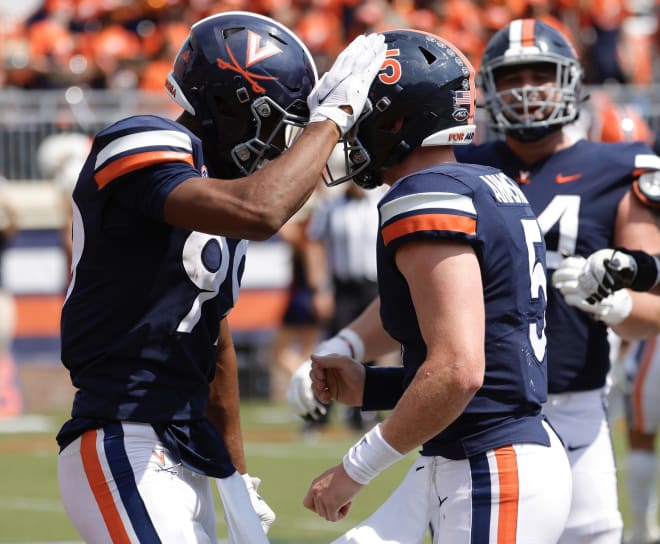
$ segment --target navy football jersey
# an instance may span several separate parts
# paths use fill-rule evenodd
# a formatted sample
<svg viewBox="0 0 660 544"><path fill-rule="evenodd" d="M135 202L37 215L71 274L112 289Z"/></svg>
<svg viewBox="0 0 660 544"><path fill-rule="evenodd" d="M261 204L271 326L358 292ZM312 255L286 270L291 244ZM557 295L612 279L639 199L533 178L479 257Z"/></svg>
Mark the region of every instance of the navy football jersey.
<svg viewBox="0 0 660 544"><path fill-rule="evenodd" d="M527 165L514 155L502 140L485 144L455 147L456 158L461 162L483 164L498 168L517 181L537 216L544 235L547 248L547 265L550 276L566 254L586 256L599 249L612 247L617 208L625 193L630 189L634 177L643 172L660 169L660 159L644 143L598 143L581 140L570 147L562 150L532 165ZM610 363L606 326L583 312L566 304L560 292L549 285L547 319L549 391L553 393L593 390L604 386Z"/></svg>
<svg viewBox="0 0 660 544"><path fill-rule="evenodd" d="M534 215L524 196L513 181L499 171L488 167L448 163L419 172L397 181L379 203L380 225L377 249L382 323L389 334L401 343L405 388L426 358L426 345L422 337L407 282L395 265L395 252L401 245L419 240L455 241L472 245L482 270L483 292L478 291L473 294L484 298L486 324L485 353L486 359L484 383L460 417L437 436L423 445L423 455L440 455L454 459L467 457L504 445L523 442L549 444L548 437L541 424L541 404L546 400L547 392L544 323L546 295L545 249L541 232Z"/></svg>
<svg viewBox="0 0 660 544"><path fill-rule="evenodd" d="M163 222L163 205L169 193L185 180L206 175L201 140L178 123L155 116L138 116L121 121L98 133L73 193L74 209L73 274L63 309L61 322L62 360L76 389L71 421L60 431L59 442L63 447L84 429L115 420L152 423L169 447L178 441L195 451L195 443L216 443L204 457L228 460L220 439L205 420L209 383L214 375L219 323L235 303L243 271L247 242L178 228ZM167 427L173 422L181 427ZM196 420L201 426L189 425Z"/></svg>

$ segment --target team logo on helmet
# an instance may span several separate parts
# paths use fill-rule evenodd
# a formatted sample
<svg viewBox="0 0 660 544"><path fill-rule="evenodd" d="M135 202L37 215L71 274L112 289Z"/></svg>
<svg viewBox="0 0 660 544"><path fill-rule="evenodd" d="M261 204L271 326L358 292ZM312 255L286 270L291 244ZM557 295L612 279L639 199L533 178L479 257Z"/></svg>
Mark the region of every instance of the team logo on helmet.
<svg viewBox="0 0 660 544"><path fill-rule="evenodd" d="M226 50L233 64L231 64L219 58L216 59L217 66L221 69L226 69L234 71L243 76L251 85L254 92L264 94L266 93L266 89L258 83L258 80L276 80L276 77L252 73L246 69L251 66L275 55L284 52L271 41L267 41L264 46L260 46L261 36L254 32L248 30L247 47L245 58L245 68L240 65L228 44L226 44Z"/></svg>

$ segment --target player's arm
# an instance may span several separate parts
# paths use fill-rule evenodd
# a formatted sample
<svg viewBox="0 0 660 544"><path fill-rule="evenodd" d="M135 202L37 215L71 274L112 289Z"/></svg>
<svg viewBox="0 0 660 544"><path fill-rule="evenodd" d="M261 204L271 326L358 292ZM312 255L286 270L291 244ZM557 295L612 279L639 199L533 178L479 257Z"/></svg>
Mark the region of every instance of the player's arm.
<svg viewBox="0 0 660 544"><path fill-rule="evenodd" d="M633 250L632 256L638 250L650 255L660 253L660 232L652 213L631 191L625 195L618 207L615 228L614 247L623 247ZM613 328L619 335L626 339L643 338L660 332L660 298L651 293L639 292L634 290L629 292L632 302L632 308L629 316ZM635 280L629 286L634 288L640 286L645 289L648 285L640 285L650 281L657 282L658 272L653 279L653 271L646 268L650 265L655 265L655 259L651 258L646 259L639 257Z"/></svg>
<svg viewBox="0 0 660 544"><path fill-rule="evenodd" d="M461 414L483 382L485 369L484 336L485 311L482 297L473 295L481 292L481 270L476 255L469 245L456 243L424 241L404 245L396 253L396 265L407 280L421 332L427 348L427 357L389 417L382 424L383 438L400 453L408 452L442 431Z"/></svg>
<svg viewBox="0 0 660 544"><path fill-rule="evenodd" d="M376 359L395 350L400 349L400 344L384 330L380 316L380 299L376 298L360 315L334 336L318 344L313 351L313 355L325 355L334 354L347 357L359 363ZM318 419L326 410L322 402L328 403L332 400L355 406L364 405L366 390L360 389L359 400L353 399L347 402L344 398L330 398L328 392L315 393L312 389L312 381L310 375L312 361L310 357L304 361L291 377L287 391L287 400L296 414L306 419ZM369 369L370 381L368 379L370 410L391 408L395 401L385 408L385 400L381 398L382 394L396 389L396 381L401 382L400 376L395 375L400 367L377 367ZM384 389L379 393L378 388Z"/></svg>
<svg viewBox="0 0 660 544"><path fill-rule="evenodd" d="M246 473L246 467L240 421L238 369L237 357L227 321L223 319L220 323L220 328L216 361L215 374L210 386L207 414L209 420L223 438L233 464L240 473Z"/></svg>
<svg viewBox="0 0 660 544"><path fill-rule="evenodd" d="M320 80L308 98L310 113L310 123L291 147L281 155L250 175L238 180L226 180L195 178L184 181L170 193L165 203L165 220L171 224L194 230L237 238L261 240L271 237L302 205L312 193L323 169L340 136L350 130L364 109L370 86L385 59L386 47L383 35L372 34L358 37L342 51L331 68ZM219 127L231 131L233 127Z"/></svg>
<svg viewBox="0 0 660 544"><path fill-rule="evenodd" d="M660 277L660 262L650 254L660 252L660 231L656 226L651 211L629 192L624 197L618 207L613 241L620 249L611 248L598 250L587 258L572 256L566 258L552 276L553 285L561 291L567 303L589 313L611 327L622 337L629 340L651 336L660 332L660 297L653 294L654 286Z"/></svg>
<svg viewBox="0 0 660 544"><path fill-rule="evenodd" d="M266 534L276 517L274 512L259 494L258 490L261 480L248 474L246 465L240 421L240 401L238 375L238 365L235 349L226 319L221 319L220 326L215 374L211 383L207 408L207 416L209 420L223 438L226 447L234 466L241 475L246 485L251 503Z"/></svg>
<svg viewBox="0 0 660 544"><path fill-rule="evenodd" d="M324 166L340 135L337 125L329 120L310 124L292 146L279 157L247 177L234 180L199 178L188 179L171 191L165 203L164 216L167 223L189 229L223 236L255 240L263 240L273 236L290 217L297 211L313 192Z"/></svg>
<svg viewBox="0 0 660 544"><path fill-rule="evenodd" d="M396 252L397 266L408 282L419 325L427 347L427 357L394 409L384 422L374 427L355 444L344 457L342 464L333 467L314 480L304 500L304 505L332 522L345 517L354 496L380 472L403 457L406 453L439 433L458 417L483 383L485 368L484 340L485 314L482 297L473 295L481 290L481 274L477 258L472 248L463 244L429 242L407 243ZM332 374L347 369L347 362L335 357L315 358L313 371L315 392L319 394L327 388L332 396L341 398L342 392L333 388ZM330 376L329 380L324 380L323 375Z"/></svg>

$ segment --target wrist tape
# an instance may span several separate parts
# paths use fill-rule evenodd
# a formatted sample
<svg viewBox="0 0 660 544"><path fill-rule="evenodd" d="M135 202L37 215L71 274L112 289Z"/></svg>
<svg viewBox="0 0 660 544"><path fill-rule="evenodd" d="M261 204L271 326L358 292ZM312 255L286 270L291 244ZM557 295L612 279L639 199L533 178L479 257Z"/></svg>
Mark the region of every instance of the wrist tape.
<svg viewBox="0 0 660 544"><path fill-rule="evenodd" d="M636 263L638 268L637 273L630 287L632 290L644 292L649 290L656 286L660 280L660 262L657 257L643 252L626 250L626 252L632 256Z"/></svg>
<svg viewBox="0 0 660 544"><path fill-rule="evenodd" d="M343 459L343 467L351 479L360 484L366 485L381 472L405 456L393 448L382 436L379 423L363 436L345 455Z"/></svg>
<svg viewBox="0 0 660 544"><path fill-rule="evenodd" d="M350 357L358 362L362 362L365 350L363 341L357 333L350 329L344 328L335 336L348 344L351 352Z"/></svg>

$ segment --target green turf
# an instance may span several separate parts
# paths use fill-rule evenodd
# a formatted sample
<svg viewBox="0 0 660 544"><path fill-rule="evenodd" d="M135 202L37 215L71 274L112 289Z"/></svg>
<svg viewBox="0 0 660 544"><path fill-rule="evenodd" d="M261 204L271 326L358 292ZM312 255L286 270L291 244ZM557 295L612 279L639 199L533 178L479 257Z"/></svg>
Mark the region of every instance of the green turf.
<svg viewBox="0 0 660 544"><path fill-rule="evenodd" d="M347 518L337 523L328 522L302 507L302 500L311 480L327 468L339 462L344 452L360 436L346 431L342 425L334 421L328 433L303 440L299 432L299 425L285 405L275 406L261 402L245 402L242 409L242 416L249 472L262 478L261 493L277 514L277 520L269 534L272 544L326 544L371 513L398 484L414 459L414 453L381 475L362 491L355 500ZM81 540L68 520L59 501L56 472L57 451L53 433L24 433L16 434L0 433L0 461L3 468L0 483L0 543L76 542ZM221 538L226 536L221 507L218 506L218 534ZM66 419L64 415L49 416L54 430Z"/></svg>
<svg viewBox="0 0 660 544"><path fill-rule="evenodd" d="M273 544L320 544L329 542L373 511L399 482L414 458L412 454L378 477L357 496L347 519L334 523L327 522L302 506L302 499L312 479L337 462L358 436L347 432L340 423L334 421L329 432L313 439L303 440L299 433L298 423L290 415L288 407L251 401L243 404L242 415L249 471L263 480L260 492L279 516L269 535ZM80 542L79 537L68 521L59 500L56 475L57 452L53 431L28 433L0 433L0 459L2 470L0 481L0 543ZM622 425L615 425L613 436L620 467L625 453ZM620 472L621 503L624 519L628 519L624 490L624 474ZM218 535L226 536L221 510L218 506ZM49 415L52 426L55 430L66 416Z"/></svg>

